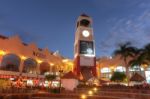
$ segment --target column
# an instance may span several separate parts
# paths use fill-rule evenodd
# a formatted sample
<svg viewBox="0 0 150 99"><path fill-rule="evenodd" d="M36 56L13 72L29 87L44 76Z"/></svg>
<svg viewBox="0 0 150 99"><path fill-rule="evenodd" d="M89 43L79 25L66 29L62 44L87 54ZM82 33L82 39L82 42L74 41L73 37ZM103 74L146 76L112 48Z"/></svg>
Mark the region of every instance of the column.
<svg viewBox="0 0 150 99"><path fill-rule="evenodd" d="M37 63L37 75L40 75L40 63Z"/></svg>
<svg viewBox="0 0 150 99"><path fill-rule="evenodd" d="M22 73L24 66L24 61L25 60L21 59L20 66L19 65L19 69L20 75Z"/></svg>

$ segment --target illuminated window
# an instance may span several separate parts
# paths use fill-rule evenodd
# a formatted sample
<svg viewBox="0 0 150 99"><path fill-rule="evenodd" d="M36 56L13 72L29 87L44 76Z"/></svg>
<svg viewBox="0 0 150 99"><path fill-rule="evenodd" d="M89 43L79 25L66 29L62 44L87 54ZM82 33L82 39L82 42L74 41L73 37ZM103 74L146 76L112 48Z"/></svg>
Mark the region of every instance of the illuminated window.
<svg viewBox="0 0 150 99"><path fill-rule="evenodd" d="M144 68L143 67L135 66L130 68L129 67L129 71L140 71L141 68L141 71L144 71Z"/></svg>
<svg viewBox="0 0 150 99"><path fill-rule="evenodd" d="M101 71L101 73L110 73L112 71L108 68L102 68Z"/></svg>
<svg viewBox="0 0 150 99"><path fill-rule="evenodd" d="M125 67L121 66L119 66L115 68L115 71L121 72L125 72Z"/></svg>

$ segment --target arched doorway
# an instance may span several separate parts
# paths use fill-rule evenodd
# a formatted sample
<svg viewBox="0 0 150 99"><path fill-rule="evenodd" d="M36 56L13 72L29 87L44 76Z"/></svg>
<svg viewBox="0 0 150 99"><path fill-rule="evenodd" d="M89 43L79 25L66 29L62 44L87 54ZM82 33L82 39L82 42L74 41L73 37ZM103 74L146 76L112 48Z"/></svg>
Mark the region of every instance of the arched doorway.
<svg viewBox="0 0 150 99"><path fill-rule="evenodd" d="M42 62L40 65L40 74L42 75L46 73L46 72L50 72L50 67L49 63L45 62Z"/></svg>
<svg viewBox="0 0 150 99"><path fill-rule="evenodd" d="M0 68L2 70L10 71L14 71L18 72L19 70L20 63L21 61L20 57L14 54L5 54L7 55L3 56Z"/></svg>
<svg viewBox="0 0 150 99"><path fill-rule="evenodd" d="M26 73L37 74L37 64L36 60L32 59L33 58L29 58L24 61L23 69L23 73Z"/></svg>

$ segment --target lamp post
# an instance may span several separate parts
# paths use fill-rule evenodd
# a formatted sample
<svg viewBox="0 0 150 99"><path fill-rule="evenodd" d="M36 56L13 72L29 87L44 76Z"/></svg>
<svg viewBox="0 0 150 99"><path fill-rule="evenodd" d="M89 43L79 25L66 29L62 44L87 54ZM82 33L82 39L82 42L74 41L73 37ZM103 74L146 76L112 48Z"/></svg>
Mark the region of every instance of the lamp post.
<svg viewBox="0 0 150 99"><path fill-rule="evenodd" d="M61 92L61 75L63 72L63 70L59 70L60 81L59 92Z"/></svg>

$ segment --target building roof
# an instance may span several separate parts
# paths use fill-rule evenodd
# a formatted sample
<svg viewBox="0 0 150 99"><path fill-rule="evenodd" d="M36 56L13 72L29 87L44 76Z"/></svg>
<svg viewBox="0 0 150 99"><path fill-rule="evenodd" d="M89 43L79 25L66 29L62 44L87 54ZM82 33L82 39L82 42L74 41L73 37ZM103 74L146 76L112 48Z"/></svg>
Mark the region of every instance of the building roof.
<svg viewBox="0 0 150 99"><path fill-rule="evenodd" d="M84 13L79 16L88 17L90 17Z"/></svg>
<svg viewBox="0 0 150 99"><path fill-rule="evenodd" d="M78 79L78 77L71 71L67 73L61 78L68 79Z"/></svg>
<svg viewBox="0 0 150 99"><path fill-rule="evenodd" d="M8 39L8 37L1 35L0 34L0 38L4 39Z"/></svg>
<svg viewBox="0 0 150 99"><path fill-rule="evenodd" d="M130 78L130 82L131 81L141 82L145 80L145 78L139 74L137 73L133 74L134 75Z"/></svg>
<svg viewBox="0 0 150 99"><path fill-rule="evenodd" d="M0 35L0 39L8 39L12 37L3 36L5 35ZM22 45L26 46L30 45L24 42L22 42L21 41ZM38 47L39 52L40 51L43 51L43 49ZM20 39L20 38L17 34L16 36ZM51 52L51 54L52 54L52 53Z"/></svg>

